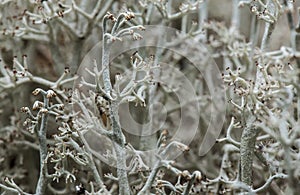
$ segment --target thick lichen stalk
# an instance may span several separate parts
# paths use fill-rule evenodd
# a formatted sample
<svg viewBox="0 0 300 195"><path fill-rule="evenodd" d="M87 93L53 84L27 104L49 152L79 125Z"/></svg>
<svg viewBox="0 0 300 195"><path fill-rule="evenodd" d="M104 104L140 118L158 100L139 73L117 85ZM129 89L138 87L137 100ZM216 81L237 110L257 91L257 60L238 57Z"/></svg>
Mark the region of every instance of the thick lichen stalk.
<svg viewBox="0 0 300 195"><path fill-rule="evenodd" d="M36 193L34 194L40 195L45 194L45 192L47 184L47 179L46 175L47 169L46 165L45 160L47 156L47 146L46 139L47 127L47 123L48 113L46 112L42 114L41 121L40 130L39 128L38 135L40 147L40 171L39 178L36 189ZM44 105L46 109L48 107L49 99L46 97L44 97Z"/></svg>
<svg viewBox="0 0 300 195"><path fill-rule="evenodd" d="M126 163L125 142L125 138L121 129L118 114L118 103L115 101L111 101L110 114L110 119L112 123L113 139L114 144L114 148L116 152L117 162L117 171L119 186L119 194L125 195L130 194L130 190L128 180L126 169ZM108 44L106 39L104 35L103 40L102 57L103 79L105 92L110 95L112 90L112 85L110 80L110 76L109 59L110 53L109 48L110 50L110 44Z"/></svg>
<svg viewBox="0 0 300 195"><path fill-rule="evenodd" d="M256 138L258 134L258 129L254 127L253 122L255 121L255 117L251 115L247 121L247 125L243 131L241 139L240 151L241 159L241 165L240 163L241 169L241 173L240 178L241 176L241 181L247 184L247 185L251 185L252 183L252 165L253 161L254 153Z"/></svg>
<svg viewBox="0 0 300 195"><path fill-rule="evenodd" d="M252 168L256 139L258 134L258 130L253 124L256 119L253 113L249 113L249 115L246 122L246 126L242 133L240 151L240 156L241 154L240 161L241 161L240 168L241 174L240 172L241 181L245 183L251 187L252 181ZM261 51L264 52L268 49L271 35L274 29L275 21L272 23L266 21L264 33L261 44ZM257 67L256 75L256 79L254 89L254 93L257 94L260 89L261 85L266 83L263 73L259 67ZM275 10L275 6L272 1L268 1L267 6L272 10L271 14L275 16L276 15ZM260 58L258 63L263 67L263 58Z"/></svg>

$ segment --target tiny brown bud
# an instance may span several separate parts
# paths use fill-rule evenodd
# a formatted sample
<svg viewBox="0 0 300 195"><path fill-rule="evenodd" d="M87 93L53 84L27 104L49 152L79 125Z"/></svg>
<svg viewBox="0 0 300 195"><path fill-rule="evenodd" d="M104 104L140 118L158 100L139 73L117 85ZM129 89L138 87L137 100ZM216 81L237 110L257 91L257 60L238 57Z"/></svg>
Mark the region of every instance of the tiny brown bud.
<svg viewBox="0 0 300 195"><path fill-rule="evenodd" d="M48 90L47 93L46 97L49 98L55 97L56 95L56 93L52 90Z"/></svg>
<svg viewBox="0 0 300 195"><path fill-rule="evenodd" d="M38 88L36 89L31 93L36 96L37 95L41 92L42 89Z"/></svg>

